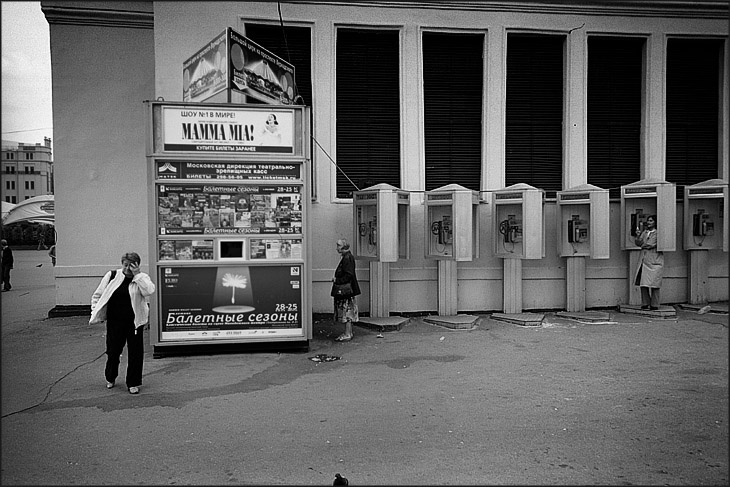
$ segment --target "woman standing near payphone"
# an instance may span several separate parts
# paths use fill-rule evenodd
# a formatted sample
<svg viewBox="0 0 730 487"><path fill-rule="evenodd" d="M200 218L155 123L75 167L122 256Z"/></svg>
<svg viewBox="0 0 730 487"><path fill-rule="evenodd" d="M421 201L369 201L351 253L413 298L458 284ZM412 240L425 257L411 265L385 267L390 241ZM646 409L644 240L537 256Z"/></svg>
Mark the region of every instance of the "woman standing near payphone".
<svg viewBox="0 0 730 487"><path fill-rule="evenodd" d="M639 285L641 290L642 304L641 309L645 309L657 310L660 304L660 289L663 275L664 259L663 252L657 250L657 242L656 219L656 215L649 215L645 221L645 227L635 239L635 244L641 248L641 252L635 281L635 285Z"/></svg>
<svg viewBox="0 0 730 487"><path fill-rule="evenodd" d="M359 314L355 297L361 293L355 271L356 266L354 257L350 251L350 246L346 239L339 239L336 244L336 248L341 257L332 280L333 283L331 291L331 295L334 299L334 318L336 322L341 322L345 324L345 332L336 338L336 341L349 341L353 338L352 323L359 321Z"/></svg>

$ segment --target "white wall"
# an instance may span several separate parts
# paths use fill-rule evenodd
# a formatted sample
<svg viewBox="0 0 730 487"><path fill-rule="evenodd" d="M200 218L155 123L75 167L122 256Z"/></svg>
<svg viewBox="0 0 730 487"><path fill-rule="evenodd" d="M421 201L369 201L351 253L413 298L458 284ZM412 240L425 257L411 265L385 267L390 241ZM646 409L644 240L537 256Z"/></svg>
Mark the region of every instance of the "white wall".
<svg viewBox="0 0 730 487"><path fill-rule="evenodd" d="M52 58L56 202L55 209L57 234L56 305L89 304L91 294L106 271L120 266L120 257L125 251L139 252L145 271L150 260L148 254L147 184L145 150L145 113L143 101L154 96L154 59L152 30L90 25L81 26L51 23L51 54Z"/></svg>

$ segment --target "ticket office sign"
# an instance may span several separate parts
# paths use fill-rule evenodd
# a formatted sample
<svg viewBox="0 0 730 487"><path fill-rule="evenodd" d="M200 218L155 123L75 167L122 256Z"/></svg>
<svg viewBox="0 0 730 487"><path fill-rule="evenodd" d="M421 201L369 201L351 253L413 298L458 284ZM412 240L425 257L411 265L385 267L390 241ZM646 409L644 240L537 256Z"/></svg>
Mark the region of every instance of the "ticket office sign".
<svg viewBox="0 0 730 487"><path fill-rule="evenodd" d="M213 235L302 234L302 203L301 198L302 186L294 184L271 185L171 184L157 184L157 219L159 235Z"/></svg>
<svg viewBox="0 0 730 487"><path fill-rule="evenodd" d="M302 264L262 266L237 265L202 267L160 266L159 276L160 288L160 339L180 341L189 340L233 340L242 338L263 339L282 337L304 337L302 317Z"/></svg>
<svg viewBox="0 0 730 487"><path fill-rule="evenodd" d="M156 175L158 180L169 180L174 179L193 180L272 180L297 181L301 179L301 164L270 163L220 162L202 161L156 161Z"/></svg>

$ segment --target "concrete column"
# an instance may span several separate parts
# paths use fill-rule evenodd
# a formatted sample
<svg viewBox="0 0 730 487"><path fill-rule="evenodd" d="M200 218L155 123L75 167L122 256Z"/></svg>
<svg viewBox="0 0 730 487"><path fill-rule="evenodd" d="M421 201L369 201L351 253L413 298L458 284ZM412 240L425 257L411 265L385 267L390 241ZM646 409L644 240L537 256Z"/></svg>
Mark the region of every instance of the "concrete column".
<svg viewBox="0 0 730 487"><path fill-rule="evenodd" d="M440 316L449 316L456 315L458 308L457 285L457 262L450 260L438 260L438 312Z"/></svg>
<svg viewBox="0 0 730 487"><path fill-rule="evenodd" d="M646 107L642 129L643 143L642 159L644 163L641 172L641 179L654 178L660 180L665 180L665 162L666 158L665 145L665 108L664 91L665 69L665 41L663 33L654 32L648 40L646 65Z"/></svg>
<svg viewBox="0 0 730 487"><path fill-rule="evenodd" d="M580 28L572 31L568 37L568 52L569 60L566 64L567 71L566 75L567 85L566 90L567 100L565 138L565 156L563 176L563 190L587 183L586 108L587 104L586 97L587 87L586 46L587 42L586 29Z"/></svg>
<svg viewBox="0 0 730 487"><path fill-rule="evenodd" d="M566 257L567 265L566 277L567 285L567 303L566 310L570 312L585 312L586 288L585 284L586 268L585 257L579 256L577 257Z"/></svg>
<svg viewBox="0 0 730 487"><path fill-rule="evenodd" d="M379 262L375 261L369 263L370 271L370 316L376 318L389 317L390 305L390 263L386 262Z"/></svg>
<svg viewBox="0 0 730 487"><path fill-rule="evenodd" d="M502 260L504 261L503 300L504 313L509 314L518 313L522 312L522 259L506 258Z"/></svg>
<svg viewBox="0 0 730 487"><path fill-rule="evenodd" d="M706 290L707 288L709 251L705 250L689 250L688 289L688 299L690 304L703 304L707 302Z"/></svg>
<svg viewBox="0 0 730 487"><path fill-rule="evenodd" d="M642 305L640 288L634 284L641 251L639 250L629 250L629 270L628 274L629 290L629 305Z"/></svg>

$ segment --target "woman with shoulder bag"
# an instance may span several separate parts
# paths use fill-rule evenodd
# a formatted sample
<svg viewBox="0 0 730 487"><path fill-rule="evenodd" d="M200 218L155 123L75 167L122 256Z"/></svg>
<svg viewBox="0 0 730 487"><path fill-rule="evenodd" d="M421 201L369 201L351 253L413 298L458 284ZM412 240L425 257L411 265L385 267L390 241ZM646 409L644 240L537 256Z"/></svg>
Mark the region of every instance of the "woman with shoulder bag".
<svg viewBox="0 0 730 487"><path fill-rule="evenodd" d="M352 325L352 321L359 322L358 309L355 297L361 294L355 271L355 260L350 250L349 243L344 239L339 239L336 244L337 251L341 256L340 261L335 271L331 293L331 295L334 299L334 317L335 321L345 323L345 332L336 338L336 341L348 341L353 338Z"/></svg>
<svg viewBox="0 0 730 487"><path fill-rule="evenodd" d="M106 321L106 348L107 360L105 368L106 387L110 389L114 387L124 346L127 345L128 359L126 378L126 386L131 394L138 394L142 381L144 354L143 330L149 319L148 298L157 290L149 275L140 271L140 256L134 252L128 252L121 257L122 268L107 272L92 295L90 325Z"/></svg>

